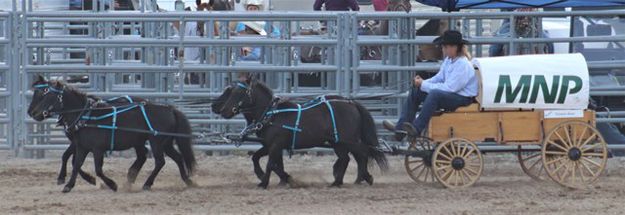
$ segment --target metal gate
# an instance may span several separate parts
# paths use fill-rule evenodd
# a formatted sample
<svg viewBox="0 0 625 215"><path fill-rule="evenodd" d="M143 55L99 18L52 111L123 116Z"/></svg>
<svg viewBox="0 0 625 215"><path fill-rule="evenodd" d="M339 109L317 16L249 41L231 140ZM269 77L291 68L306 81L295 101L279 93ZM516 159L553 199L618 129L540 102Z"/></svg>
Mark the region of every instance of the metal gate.
<svg viewBox="0 0 625 215"><path fill-rule="evenodd" d="M22 11L0 12L1 30L0 47L5 49L5 56L0 55L0 106L0 138L0 148L14 150L25 156L43 156L44 151L65 149L68 142L52 119L38 123L27 117L25 112L32 94L30 82L35 74L41 74L53 79L72 80L72 85L97 96L106 97L129 95L145 97L155 101L177 105L189 116L195 132L212 131L236 131L244 125L243 119L225 120L211 113L209 107L181 103L180 99L215 98L225 86L235 79L236 72L256 72L281 97L309 97L322 94L336 94L358 99L370 109L378 123L383 119L395 118L400 111L407 84L415 72L437 71L439 64L435 62L417 62L418 46L431 43L433 36L418 36L414 34L416 27L425 20L434 19L453 20L453 26L468 34L473 54L479 57L490 44L508 44L512 51L517 44L549 42L559 43L580 42L625 42L625 35L554 38L497 38L483 34L483 27L487 20L513 20L518 16L553 17L570 17L586 15L608 16L625 15L625 11L527 12L417 13L356 13L344 12L304 13L282 12L255 13L219 12L167 12L110 11L104 12L33 11L22 5ZM280 33L278 37L232 35L229 26L241 22L261 22L279 29ZM387 35L367 36L358 34L359 23L366 20L387 21L389 30ZM589 61L590 70L601 71L623 68L625 64L623 60ZM180 30L193 23L201 23L205 30L204 36L177 35L172 23L180 23ZM238 51L243 47L261 47L262 56L258 61L240 61ZM378 60L361 60L361 46L381 46L382 57ZM302 63L303 47L318 46L321 62ZM591 95L620 96L625 95L622 87L592 88ZM304 35L307 25L320 21L327 23L327 32L319 35ZM196 148L202 150L234 150L234 145L215 145L209 142L198 142ZM197 48L200 53L198 60L185 59L177 52L186 48ZM605 118L600 120L612 122L625 122L624 118ZM361 85L363 78L375 80L373 85ZM380 130L382 136L390 133ZM306 84L304 79L315 81Z"/></svg>

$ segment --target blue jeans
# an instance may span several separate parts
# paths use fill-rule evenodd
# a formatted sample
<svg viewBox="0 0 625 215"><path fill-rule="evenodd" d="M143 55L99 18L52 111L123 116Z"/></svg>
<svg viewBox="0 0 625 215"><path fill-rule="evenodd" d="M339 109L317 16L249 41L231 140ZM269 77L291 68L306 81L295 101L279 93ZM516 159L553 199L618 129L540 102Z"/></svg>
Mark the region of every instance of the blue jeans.
<svg viewBox="0 0 625 215"><path fill-rule="evenodd" d="M437 110L444 109L449 111L453 111L459 107L470 105L473 101L473 98L459 95L455 93L452 93L439 90L432 90L429 94L424 92L417 88L412 88L410 92L399 119L396 125L396 129L401 130L401 125L405 122L412 122L412 123L419 133L423 132L427 126L432 116ZM421 104L423 104L419 115L415 120L416 114Z"/></svg>
<svg viewBox="0 0 625 215"><path fill-rule="evenodd" d="M611 145L618 144L625 144L625 135L624 135L619 131L617 127L610 123L596 123L596 127L597 129L601 134L604 138L607 144ZM625 151L621 150L611 150L614 156L625 156Z"/></svg>

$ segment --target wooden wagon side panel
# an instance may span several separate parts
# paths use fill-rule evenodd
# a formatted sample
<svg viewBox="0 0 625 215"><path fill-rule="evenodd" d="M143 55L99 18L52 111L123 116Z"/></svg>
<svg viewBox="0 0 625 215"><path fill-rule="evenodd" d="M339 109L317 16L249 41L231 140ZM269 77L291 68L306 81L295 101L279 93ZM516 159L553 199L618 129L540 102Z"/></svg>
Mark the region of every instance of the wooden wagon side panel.
<svg viewBox="0 0 625 215"><path fill-rule="evenodd" d="M524 111L522 112L500 112L500 122L502 129L501 128L502 133L501 136L503 139L502 143L521 142L540 142L542 139L541 127L540 122L542 119L542 111Z"/></svg>
<svg viewBox="0 0 625 215"><path fill-rule="evenodd" d="M442 115L432 117L429 126L428 138L432 138L435 142L441 142L453 137L459 137L478 142L487 140L496 141L498 140L498 119L499 117L497 112L472 112L460 113L455 112L451 113L446 113Z"/></svg>

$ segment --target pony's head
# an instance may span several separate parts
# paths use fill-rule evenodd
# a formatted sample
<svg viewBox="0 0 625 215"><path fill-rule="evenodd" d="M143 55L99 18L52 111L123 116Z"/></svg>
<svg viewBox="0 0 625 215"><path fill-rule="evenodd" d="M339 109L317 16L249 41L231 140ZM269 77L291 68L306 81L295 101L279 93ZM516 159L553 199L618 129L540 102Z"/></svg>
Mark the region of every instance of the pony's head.
<svg viewBox="0 0 625 215"><path fill-rule="evenodd" d="M252 88L255 83L252 81L239 81L234 83L227 87L222 94L212 106L214 112L220 114L223 118L229 119L241 112L241 110L250 108L253 106L252 93Z"/></svg>
<svg viewBox="0 0 625 215"><path fill-rule="evenodd" d="M56 81L49 81L45 80L43 76L38 75L35 79L32 84L33 94L32 100L30 104L27 112L30 117L37 121L42 121L47 118L51 117L53 112L60 111L63 107L63 97L65 89L65 85L60 82Z"/></svg>

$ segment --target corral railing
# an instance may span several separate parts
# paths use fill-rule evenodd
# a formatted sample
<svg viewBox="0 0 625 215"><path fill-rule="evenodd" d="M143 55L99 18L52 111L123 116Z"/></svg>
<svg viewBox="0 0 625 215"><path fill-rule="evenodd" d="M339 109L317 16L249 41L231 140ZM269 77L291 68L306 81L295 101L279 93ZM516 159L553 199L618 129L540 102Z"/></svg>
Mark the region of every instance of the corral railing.
<svg viewBox="0 0 625 215"><path fill-rule="evenodd" d="M304 13L282 12L255 13L223 12L166 12L110 11L106 12L32 11L27 10L0 13L1 29L0 46L6 50L4 56L0 55L0 106L0 129L0 148L13 149L25 156L42 156L46 150L65 149L68 142L53 118L40 123L28 118L25 111L32 95L30 82L35 74L41 74L53 79L69 80L72 85L97 96L106 97L129 95L145 97L151 100L177 105L190 117L195 133L213 131L236 132L245 124L242 119L225 120L211 113L208 105L190 105L183 100L216 98L224 87L236 79L236 72L256 72L280 96L296 98L328 94L336 94L359 99L373 112L378 123L383 119L394 119L400 111L403 98L415 73L437 71L439 64L435 62L417 62L418 46L430 44L434 36L416 36L414 31L428 19L445 19L468 35L473 53L480 57L491 44L507 44L511 53L519 44L538 43L587 43L608 42L623 45L625 35L590 36L551 38L501 38L492 36L484 26L521 16L543 17L624 16L625 11L523 12L417 13ZM230 26L240 22L256 22L263 21L279 30L279 35L254 36L232 34ZM622 72L625 65L625 59L591 60L587 63L593 73ZM372 36L359 35L358 23L365 20L377 20L388 21L389 34ZM591 96L625 96L624 87L591 87ZM204 36L193 36L177 33L174 23L180 23L179 29L198 22L203 24ZM215 143L208 140L198 140L197 150L235 150L233 145ZM261 47L260 59L253 61L241 60L239 50L244 47ZM361 60L361 47L379 46L382 53L379 60ZM305 30L311 23L326 22L327 33L307 35ZM301 57L311 50L320 54L320 61L303 63ZM600 118L601 122L625 122L624 114L615 111L611 118ZM196 48L200 54L197 59L187 59L178 51ZM244 146L242 150L251 150L256 146ZM381 136L390 134L380 129ZM266 32L273 32L266 26Z"/></svg>

